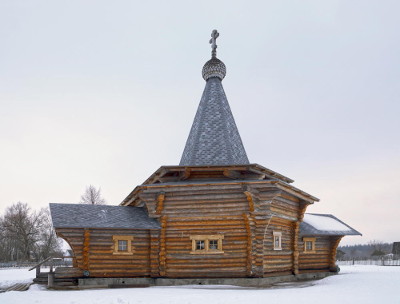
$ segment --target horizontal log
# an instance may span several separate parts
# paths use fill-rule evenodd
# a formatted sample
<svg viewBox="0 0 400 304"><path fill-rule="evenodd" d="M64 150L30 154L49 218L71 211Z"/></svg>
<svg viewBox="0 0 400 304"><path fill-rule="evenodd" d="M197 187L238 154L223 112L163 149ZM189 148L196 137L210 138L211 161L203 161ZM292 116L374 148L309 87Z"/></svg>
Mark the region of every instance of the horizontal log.
<svg viewBox="0 0 400 304"><path fill-rule="evenodd" d="M192 255L172 254L168 253L167 255L167 259L169 262L176 261L198 260L211 259L215 260L217 259L221 260L226 259L239 258L246 258L247 256L246 251L241 251L243 252L232 252L228 254L227 253L221 254L212 254L208 255L206 254Z"/></svg>
<svg viewBox="0 0 400 304"><path fill-rule="evenodd" d="M120 264L116 265L108 264L94 264L90 263L90 269L93 270L97 270L102 269L105 271L122 271L126 270L128 272L133 271L137 272L142 271L149 271L149 268L147 264L139 264L141 263L133 264Z"/></svg>
<svg viewBox="0 0 400 304"><path fill-rule="evenodd" d="M264 272L263 278L264 277L268 277L283 276L290 275L293 273L290 271L274 271L272 272Z"/></svg>
<svg viewBox="0 0 400 304"><path fill-rule="evenodd" d="M185 269L167 268L167 272L168 276L172 275L174 273L181 276L190 277L201 274L205 277L211 277L217 275L225 274L226 275L230 274L233 276L238 276L238 274L242 273L242 277L246 271L246 267L229 267L225 268L220 268L216 271L213 270L213 268L199 269Z"/></svg>
<svg viewBox="0 0 400 304"><path fill-rule="evenodd" d="M167 265L167 269L173 269L178 270L176 269L186 270L195 269L204 271L207 269L211 270L214 269L218 270L222 268L222 269L231 268L241 268L246 267L246 261L242 261L242 262L217 264L209 263L205 263L197 265L198 264L172 264L168 263Z"/></svg>

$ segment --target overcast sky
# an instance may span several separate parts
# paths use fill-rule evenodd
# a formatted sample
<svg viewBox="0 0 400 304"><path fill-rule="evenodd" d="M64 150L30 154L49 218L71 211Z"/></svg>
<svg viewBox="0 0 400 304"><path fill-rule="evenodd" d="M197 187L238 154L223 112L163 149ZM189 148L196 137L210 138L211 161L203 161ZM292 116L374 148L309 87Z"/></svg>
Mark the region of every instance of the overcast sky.
<svg viewBox="0 0 400 304"><path fill-rule="evenodd" d="M228 67L223 84L251 164L258 163L295 180L295 186L321 199L309 208L307 212L332 213L362 233L364 237L346 237L341 244L364 243L374 240L400 241L400 99L400 74L400 1L101 1L32 1L0 0L0 214L8 206L20 200L37 209L52 202L77 203L88 184L100 187L108 204L117 205L161 165L178 165L205 83L201 76L202 66L210 57L209 35L214 28L219 30L218 56Z"/></svg>

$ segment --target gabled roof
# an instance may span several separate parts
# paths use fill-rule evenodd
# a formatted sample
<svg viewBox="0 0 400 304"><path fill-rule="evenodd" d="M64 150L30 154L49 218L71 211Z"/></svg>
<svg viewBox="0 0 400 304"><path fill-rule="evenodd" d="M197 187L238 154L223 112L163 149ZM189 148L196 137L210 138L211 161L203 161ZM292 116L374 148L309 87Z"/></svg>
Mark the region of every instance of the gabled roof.
<svg viewBox="0 0 400 304"><path fill-rule="evenodd" d="M303 221L300 225L300 236L319 235L333 236L356 235L362 235L360 233L331 214L317 214L309 213L304 215Z"/></svg>
<svg viewBox="0 0 400 304"><path fill-rule="evenodd" d="M157 220L149 218L146 212L143 208L118 206L100 205L70 204L52 204L49 205L54 228L109 228L132 229L160 229L160 226Z"/></svg>

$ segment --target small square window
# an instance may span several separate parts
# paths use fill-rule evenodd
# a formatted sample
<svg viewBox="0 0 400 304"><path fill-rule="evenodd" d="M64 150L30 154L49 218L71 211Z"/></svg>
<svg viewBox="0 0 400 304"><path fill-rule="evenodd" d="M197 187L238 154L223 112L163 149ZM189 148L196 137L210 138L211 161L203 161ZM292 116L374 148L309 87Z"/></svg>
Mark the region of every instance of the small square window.
<svg viewBox="0 0 400 304"><path fill-rule="evenodd" d="M114 243L112 247L113 251L113 254L120 255L129 255L133 254L132 241L134 237L133 236L125 235L113 235L113 241Z"/></svg>
<svg viewBox="0 0 400 304"><path fill-rule="evenodd" d="M304 252L307 253L315 253L316 251L315 240L317 239L308 237L307 238L303 238L304 246Z"/></svg>
<svg viewBox="0 0 400 304"><path fill-rule="evenodd" d="M126 240L119 240L118 243L118 251L127 251L128 243L128 241Z"/></svg>
<svg viewBox="0 0 400 304"><path fill-rule="evenodd" d="M205 248L205 241L203 240L197 240L196 243L196 250L204 250Z"/></svg>
<svg viewBox="0 0 400 304"><path fill-rule="evenodd" d="M209 240L209 249L212 250L218 250L218 240Z"/></svg>

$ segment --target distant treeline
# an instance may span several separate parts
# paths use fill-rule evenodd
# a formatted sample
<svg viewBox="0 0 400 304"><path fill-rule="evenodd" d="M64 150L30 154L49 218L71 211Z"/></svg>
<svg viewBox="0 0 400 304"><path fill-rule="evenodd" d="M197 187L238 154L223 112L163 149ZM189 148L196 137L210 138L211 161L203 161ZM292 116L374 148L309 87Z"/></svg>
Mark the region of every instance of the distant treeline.
<svg viewBox="0 0 400 304"><path fill-rule="evenodd" d="M393 243L385 243L377 241L374 241L367 244L352 245L342 246L339 247L337 253L337 260L360 259L367 259L374 258L378 259L387 254L392 253L392 249Z"/></svg>

